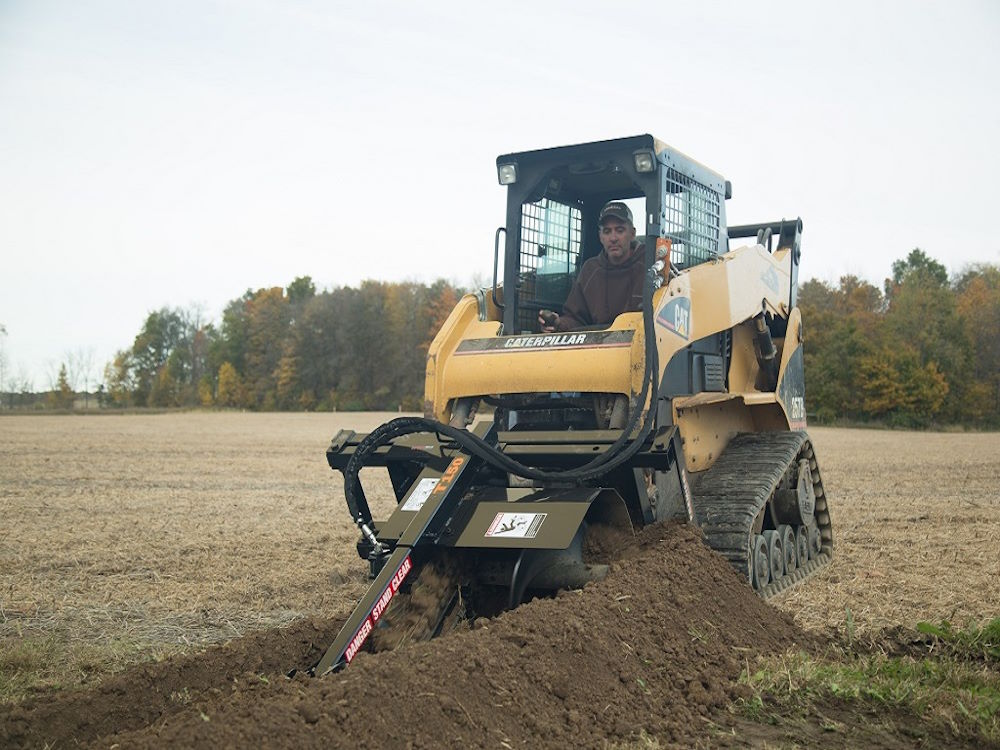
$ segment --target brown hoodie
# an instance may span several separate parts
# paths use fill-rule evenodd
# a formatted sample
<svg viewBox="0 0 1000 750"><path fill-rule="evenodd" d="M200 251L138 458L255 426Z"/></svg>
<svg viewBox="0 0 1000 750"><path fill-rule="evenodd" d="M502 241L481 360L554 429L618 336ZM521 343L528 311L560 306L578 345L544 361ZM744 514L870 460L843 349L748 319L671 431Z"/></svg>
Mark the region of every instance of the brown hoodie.
<svg viewBox="0 0 1000 750"><path fill-rule="evenodd" d="M586 261L577 277L564 305L564 310L557 321L556 330L567 331L589 326L610 324L620 313L641 310L645 265L645 253L642 244L633 244L633 254L621 265L611 265L605 251Z"/></svg>

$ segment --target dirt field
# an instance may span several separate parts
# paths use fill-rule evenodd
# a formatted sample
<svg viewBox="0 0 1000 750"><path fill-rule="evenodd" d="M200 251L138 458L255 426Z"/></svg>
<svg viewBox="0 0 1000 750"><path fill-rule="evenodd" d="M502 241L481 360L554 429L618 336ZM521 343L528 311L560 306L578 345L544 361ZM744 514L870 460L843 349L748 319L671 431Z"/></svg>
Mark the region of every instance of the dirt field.
<svg viewBox="0 0 1000 750"><path fill-rule="evenodd" d="M807 583L764 603L738 587L713 604L734 580L684 527L659 530L643 538L644 562L626 561L607 582L501 617L483 633L474 632L402 653L365 657L343 677L315 685L280 678L285 667L301 666L328 642L365 587L364 563L357 558L338 476L328 469L322 452L339 427L366 430L394 414L195 414L147 416L7 417L0 419L0 684L8 703L42 695L0 716L0 743L38 745L53 741L154 746L169 744L259 744L283 735L291 744L374 743L380 737L356 713L370 711L372 675L417 671L388 689L422 695L411 721L418 725L428 716L427 700L464 735L381 730L392 746L433 746L437 741L497 747L541 744L599 746L626 740L641 729L668 744L690 745L709 730L696 720L733 697L729 679L741 669L733 655L777 647L783 633L806 645L830 637L830 626L860 636L923 620L980 621L1000 615L1000 435L915 433L820 429L811 430L831 503L835 534L835 561ZM552 684L563 657L549 652L558 638L585 649L562 667L579 673L593 692L575 704L576 684ZM558 721L504 723L498 712L544 705L534 691L558 696ZM644 597L635 580L652 566L664 566L653 594L658 601L623 609L616 597ZM640 717L630 722L589 714L596 696L611 705L631 697ZM366 485L377 518L393 504L388 481L379 476ZM45 702L49 691L96 684L72 703ZM458 673L465 682L454 701L426 685L434 677L447 684ZM668 621L682 637L649 642L623 633L651 633ZM688 631L697 612L712 633L711 648ZM516 673L528 671L532 687L502 700ZM107 673L152 660L158 663L113 679ZM488 675L493 689L479 695L475 675ZM45 716L65 728L52 735L40 729ZM201 653L201 646L233 640L229 647ZM239 698L212 696L240 685ZM607 664L624 663L606 684ZM663 666L644 677L639 664ZM114 715L101 718L101 706L114 704ZM573 626L585 606L588 620ZM107 697L116 690L130 700Z"/></svg>

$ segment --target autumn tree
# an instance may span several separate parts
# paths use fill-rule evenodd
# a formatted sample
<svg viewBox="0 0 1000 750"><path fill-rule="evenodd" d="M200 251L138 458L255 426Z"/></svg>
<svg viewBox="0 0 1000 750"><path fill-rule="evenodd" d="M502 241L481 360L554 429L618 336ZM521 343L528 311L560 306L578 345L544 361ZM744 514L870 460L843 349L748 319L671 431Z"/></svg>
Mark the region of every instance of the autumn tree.
<svg viewBox="0 0 1000 750"><path fill-rule="evenodd" d="M275 374L275 395L278 408L285 410L291 410L299 407L299 396L302 391L298 373L299 359L295 352L294 341L286 340L283 348L285 352L278 362Z"/></svg>
<svg viewBox="0 0 1000 750"><path fill-rule="evenodd" d="M219 369L216 402L219 406L228 407L240 407L245 405L246 397L243 383L234 366L228 362L224 362Z"/></svg>
<svg viewBox="0 0 1000 750"><path fill-rule="evenodd" d="M75 395L73 389L70 384L66 366L64 362L60 366L57 377L52 389L46 397L47 404L50 408L61 409L72 409L74 405Z"/></svg>
<svg viewBox="0 0 1000 750"><path fill-rule="evenodd" d="M212 407L215 403L215 384L211 375L205 374L199 380L197 386L198 404L204 407Z"/></svg>
<svg viewBox="0 0 1000 750"><path fill-rule="evenodd" d="M892 277L886 280L884 294L869 283L852 276L842 277L837 288L815 280L803 283L799 295L806 339L805 356L807 395L811 410L821 418L876 419L899 425L921 426L940 421L965 421L970 418L969 395L976 382L969 376L974 352L969 328L958 302L944 266L918 248L892 264ZM970 279L966 287L981 290L980 284Z"/></svg>
<svg viewBox="0 0 1000 750"><path fill-rule="evenodd" d="M148 405L156 407L175 407L181 405L180 396L180 385L177 379L172 373L170 368L165 366L159 369L153 381L148 399Z"/></svg>
<svg viewBox="0 0 1000 750"><path fill-rule="evenodd" d="M104 381L106 385L106 395L107 403L114 406L123 407L132 405L134 396L137 386L133 373L131 357L131 350L122 350L117 352L113 360L106 365L104 373Z"/></svg>
<svg viewBox="0 0 1000 750"><path fill-rule="evenodd" d="M913 412L917 423L924 423L931 417L948 421L960 421L968 416L965 407L971 362L972 346L966 327L958 313L955 296L948 283L947 273L943 266L915 248L905 260L893 263L893 279L887 282L888 307L883 324L887 343L896 349L912 351L915 368L908 371L913 375L935 371L943 377L948 387L939 407L930 414Z"/></svg>
<svg viewBox="0 0 1000 750"><path fill-rule="evenodd" d="M425 354L433 340L458 303L462 292L445 281L438 281L428 290L427 301L427 335L421 345Z"/></svg>
<svg viewBox="0 0 1000 750"><path fill-rule="evenodd" d="M955 280L956 302L957 310L971 339L972 355L972 382L969 388L967 400L969 418L976 423L995 425L1000 425L1000 267L982 264L968 268Z"/></svg>
<svg viewBox="0 0 1000 750"><path fill-rule="evenodd" d="M280 286L258 290L246 304L247 324L247 342L245 370L241 373L253 405L266 410L274 409L277 405L276 386L278 366L282 353L282 342L288 333L288 328L291 318L288 300Z"/></svg>
<svg viewBox="0 0 1000 750"><path fill-rule="evenodd" d="M861 419L867 410L859 365L862 361L870 361L872 375L878 370L879 332L879 317L885 301L876 287L853 276L841 277L837 288L812 279L801 286L798 303L802 314L805 340L804 359L806 374L807 397L811 410L824 420L842 417Z"/></svg>

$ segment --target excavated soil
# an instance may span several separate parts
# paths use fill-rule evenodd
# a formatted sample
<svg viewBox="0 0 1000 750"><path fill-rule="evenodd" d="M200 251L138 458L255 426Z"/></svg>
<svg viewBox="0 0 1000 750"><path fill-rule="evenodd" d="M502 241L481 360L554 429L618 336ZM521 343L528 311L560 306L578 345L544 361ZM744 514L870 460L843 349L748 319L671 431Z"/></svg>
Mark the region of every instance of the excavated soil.
<svg viewBox="0 0 1000 750"><path fill-rule="evenodd" d="M843 703L821 706L809 721L787 715L778 726L748 722L723 709L738 692L735 678L761 655L796 643L812 650L847 632L885 652L919 648L908 634L917 621L948 619L959 625L1000 613L1000 494L1000 435L895 433L860 430L810 430L831 501L836 544L834 561L804 584L762 603L687 527L648 528L604 580L578 592L532 603L469 631L379 654L362 654L344 673L319 679L285 677L286 670L315 663L367 585L339 480L324 463L323 448L339 427L368 430L393 415L195 414L97 417L2 417L0 424L0 747L333 746L646 747L956 747L955 737L938 735L907 716L862 717ZM388 478L366 469L366 491L377 518L395 505ZM619 539L593 538L587 552L600 560L623 548Z"/></svg>
<svg viewBox="0 0 1000 750"><path fill-rule="evenodd" d="M335 633L339 622L309 620L284 629L242 638L196 655L132 669L90 690L57 695L11 708L3 716L0 743L6 746L70 746L74 744L133 747L299 746L314 747L501 747L562 746L599 747L645 733L682 746L704 736L709 717L736 697L735 680L749 658L797 643L815 645L791 620L754 596L729 567L703 545L695 528L673 525L647 529L605 580L551 599L537 600L468 631L378 654L362 654L344 672L322 678L283 676L284 669L313 664Z"/></svg>
<svg viewBox="0 0 1000 750"><path fill-rule="evenodd" d="M0 708L0 747L63 747L92 743L100 747L111 743L102 739L114 734L138 729L166 721L187 711L197 711L196 707L239 685L282 679L282 669L320 657L322 646L336 635L338 622L309 620L297 622L286 628L264 631L236 639L225 645L213 647L199 654L172 658L159 663L139 665L103 681L93 688L54 693L21 704Z"/></svg>

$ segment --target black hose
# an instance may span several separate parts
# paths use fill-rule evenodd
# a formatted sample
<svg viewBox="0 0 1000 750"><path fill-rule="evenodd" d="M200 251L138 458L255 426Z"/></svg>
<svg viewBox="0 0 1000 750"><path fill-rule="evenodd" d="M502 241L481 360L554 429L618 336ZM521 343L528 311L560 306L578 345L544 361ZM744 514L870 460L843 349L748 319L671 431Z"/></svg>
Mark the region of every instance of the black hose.
<svg viewBox="0 0 1000 750"><path fill-rule="evenodd" d="M358 445L343 471L346 501L353 518L358 525L371 523L371 516L358 476L366 458L380 446L399 436L420 432L431 432L454 439L463 449L499 469L524 478L545 481L572 482L582 484L608 473L629 460L639 449L651 433L655 418L655 391L642 427L635 439L630 441L629 436L636 427L659 369L652 310L653 283L656 275L651 269L644 281L643 327L645 340L645 368L641 394L619 438L604 452L583 466L563 471L544 471L520 463L469 431L423 417L400 417L381 425L366 436Z"/></svg>

